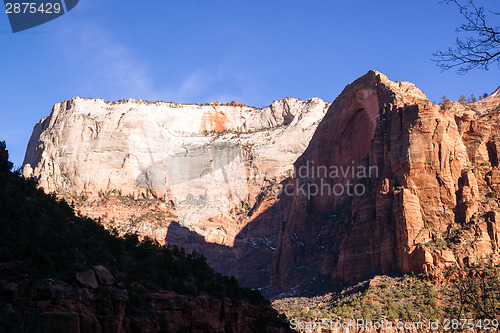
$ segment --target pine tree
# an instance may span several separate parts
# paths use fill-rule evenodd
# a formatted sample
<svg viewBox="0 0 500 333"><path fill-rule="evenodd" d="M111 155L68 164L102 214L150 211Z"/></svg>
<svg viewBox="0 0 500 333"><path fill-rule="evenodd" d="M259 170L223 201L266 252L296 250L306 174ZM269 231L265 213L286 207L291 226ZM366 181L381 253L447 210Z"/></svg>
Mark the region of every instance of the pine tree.
<svg viewBox="0 0 500 333"><path fill-rule="evenodd" d="M462 104L467 104L467 100L466 96L462 94L460 97L459 101L458 102Z"/></svg>

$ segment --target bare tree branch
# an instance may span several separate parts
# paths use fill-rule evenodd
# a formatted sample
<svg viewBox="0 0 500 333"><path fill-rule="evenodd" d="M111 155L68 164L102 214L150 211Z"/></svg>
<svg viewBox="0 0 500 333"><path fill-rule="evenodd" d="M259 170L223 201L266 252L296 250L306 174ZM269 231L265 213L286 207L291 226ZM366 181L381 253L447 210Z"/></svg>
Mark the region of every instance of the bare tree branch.
<svg viewBox="0 0 500 333"><path fill-rule="evenodd" d="M456 68L458 73L463 74L475 68L488 70L491 65L496 64L500 67L500 27L491 26L488 20L488 14L500 17L500 12L487 10L483 7L479 7L471 0L464 4L459 0L444 0L440 3L452 4L456 5L466 22L456 29L458 33L465 33L469 36L463 39L457 38L454 47L450 47L445 51L439 51L434 54L434 60L441 69L446 70Z"/></svg>

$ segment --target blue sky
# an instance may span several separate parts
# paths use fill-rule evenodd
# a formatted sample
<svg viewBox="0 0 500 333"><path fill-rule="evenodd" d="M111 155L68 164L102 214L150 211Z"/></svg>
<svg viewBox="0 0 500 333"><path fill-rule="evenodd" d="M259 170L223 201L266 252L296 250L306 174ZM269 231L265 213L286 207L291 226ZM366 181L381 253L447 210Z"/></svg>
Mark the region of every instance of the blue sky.
<svg viewBox="0 0 500 333"><path fill-rule="evenodd" d="M0 140L6 140L14 163L20 167L34 125L49 114L53 104L76 96L115 100L129 97L180 102L236 101L260 107L285 97L309 98L319 97L332 102L347 84L371 69L381 71L392 80L412 82L423 91L431 101L438 101L443 94L455 100L461 95L492 93L500 84L499 70L495 67L488 71L475 70L463 76L451 71L443 73L431 60L433 53L452 44L457 36L455 29L464 20L454 7L440 4L438 0L321 1L271 0L263 1L181 0L80 0L79 4L67 14L42 26L14 34L10 30L7 15L0 13ZM481 0L481 4L498 10L497 0Z"/></svg>

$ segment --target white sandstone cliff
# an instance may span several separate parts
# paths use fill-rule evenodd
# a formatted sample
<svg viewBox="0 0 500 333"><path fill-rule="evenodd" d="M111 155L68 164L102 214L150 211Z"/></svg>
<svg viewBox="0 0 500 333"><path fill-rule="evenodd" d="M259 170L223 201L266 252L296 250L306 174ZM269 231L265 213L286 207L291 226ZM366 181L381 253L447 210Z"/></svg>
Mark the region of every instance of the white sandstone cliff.
<svg viewBox="0 0 500 333"><path fill-rule="evenodd" d="M302 154L329 105L317 97L304 101L292 98L276 101L268 107L260 109L234 103L228 104L190 105L159 102L154 103L130 99L126 101L108 102L101 99L84 99L78 97L55 105L51 114L36 125L27 148L23 171L24 177L33 177L46 192L54 192L74 203L81 212L92 217L103 217L104 226L116 228L121 232L134 232L163 241L169 222L177 221L202 235L209 241L231 245L236 234L245 226L246 220L233 223L229 219L211 224L205 221L229 216L231 208L252 207L260 191L271 182L279 181L289 176L295 160ZM121 201L103 203L101 199L110 193L132 200L156 199L154 206L126 205ZM151 209L159 213L151 217ZM166 210L169 214L159 214Z"/></svg>

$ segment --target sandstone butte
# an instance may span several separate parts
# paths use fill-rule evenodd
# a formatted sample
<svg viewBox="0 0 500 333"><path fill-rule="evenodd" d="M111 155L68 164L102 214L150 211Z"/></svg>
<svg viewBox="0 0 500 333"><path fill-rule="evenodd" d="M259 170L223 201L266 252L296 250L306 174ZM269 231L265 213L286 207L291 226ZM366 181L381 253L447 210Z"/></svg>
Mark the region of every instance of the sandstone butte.
<svg viewBox="0 0 500 333"><path fill-rule="evenodd" d="M149 103L138 100L114 102L76 98L55 105L50 116L36 124L27 149L23 172L25 177L34 177L40 186L74 203L80 214L101 218L102 224L121 233L134 232L203 253L215 269L238 278L246 286L270 289L269 293L289 292L315 281L328 281L327 285L366 278L379 274L421 272L438 277L441 269L455 264L464 265L490 258L498 261L498 245L500 173L499 164L500 88L483 101L465 105L454 102L434 105L410 82L391 82L381 73L369 71L366 75L349 84L331 105L318 99L304 101L288 98L261 109L237 105L181 105L170 103ZM337 191L355 185L364 190L361 196ZM364 174L344 172L353 168L372 171ZM325 174L318 170L341 170L335 174ZM315 188L324 189L309 196Z"/></svg>

